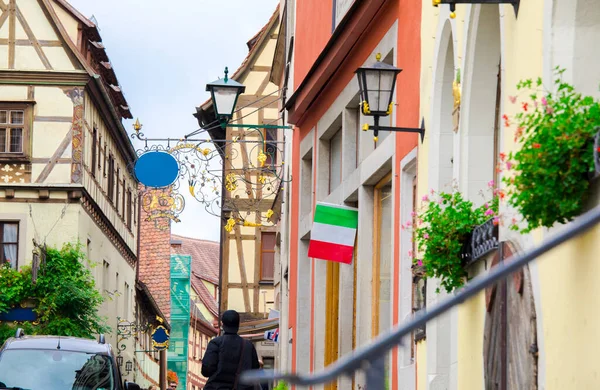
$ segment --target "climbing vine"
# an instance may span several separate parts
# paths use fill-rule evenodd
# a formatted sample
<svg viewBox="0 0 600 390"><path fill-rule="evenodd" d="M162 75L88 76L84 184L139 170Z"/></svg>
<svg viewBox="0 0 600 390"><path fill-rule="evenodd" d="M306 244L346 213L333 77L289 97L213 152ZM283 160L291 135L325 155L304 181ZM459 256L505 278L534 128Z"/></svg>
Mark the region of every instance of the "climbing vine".
<svg viewBox="0 0 600 390"><path fill-rule="evenodd" d="M105 319L98 315L99 308L103 301L103 297L95 287L95 283L90 271L83 263L87 260L81 250L81 245L66 244L60 250L53 248L47 249L46 262L39 268L36 283L32 279L32 270L30 266L21 267L18 271L5 264L0 269L0 313L5 313L27 301L33 302L38 319L35 323L27 322L18 325L31 335L55 335L93 338L95 334L109 332ZM14 323L0 323L0 344L14 335L16 327Z"/></svg>

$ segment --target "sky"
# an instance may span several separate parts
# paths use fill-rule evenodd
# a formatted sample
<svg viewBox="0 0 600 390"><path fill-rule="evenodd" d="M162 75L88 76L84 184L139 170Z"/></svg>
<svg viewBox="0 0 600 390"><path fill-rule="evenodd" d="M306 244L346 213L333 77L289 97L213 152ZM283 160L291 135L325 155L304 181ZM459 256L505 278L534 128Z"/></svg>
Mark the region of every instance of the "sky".
<svg viewBox="0 0 600 390"><path fill-rule="evenodd" d="M223 76L225 66L229 67L231 75L236 70L248 53L246 43L266 24L280 0L68 0L71 4L87 17L93 19L99 28L102 39L134 118L139 118L146 136L179 138L199 128L198 121L192 116L196 107L209 98L204 85ZM219 219L208 214L200 203L188 195L180 223L172 223L172 233L190 237L218 241L220 236ZM127 119L124 123L126 129L131 131L133 122ZM187 183L182 183L182 193L187 195ZM138 149L141 144L133 142Z"/></svg>

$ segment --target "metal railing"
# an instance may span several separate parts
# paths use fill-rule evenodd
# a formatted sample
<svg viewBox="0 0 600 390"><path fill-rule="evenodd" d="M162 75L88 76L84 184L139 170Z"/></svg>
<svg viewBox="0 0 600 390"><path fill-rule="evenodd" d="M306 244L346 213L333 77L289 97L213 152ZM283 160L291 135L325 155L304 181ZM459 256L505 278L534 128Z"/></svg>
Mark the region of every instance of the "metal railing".
<svg viewBox="0 0 600 390"><path fill-rule="evenodd" d="M393 348L401 344L401 339L427 322L437 317L474 296L488 287L506 278L540 256L571 239L578 236L600 223L600 205L582 215L559 233L551 237L539 246L506 260L490 270L487 274L475 278L452 296L431 307L421 310L410 320L387 333L378 337L370 344L359 348L352 353L342 357L337 361L320 372L311 375L291 374L278 373L272 370L256 371L247 371L242 374L241 381L246 384L263 383L280 380L284 380L291 384L305 386L330 383L340 376L345 375L351 376L356 370L366 370L366 389L371 390L383 390L385 378L385 364L386 354Z"/></svg>

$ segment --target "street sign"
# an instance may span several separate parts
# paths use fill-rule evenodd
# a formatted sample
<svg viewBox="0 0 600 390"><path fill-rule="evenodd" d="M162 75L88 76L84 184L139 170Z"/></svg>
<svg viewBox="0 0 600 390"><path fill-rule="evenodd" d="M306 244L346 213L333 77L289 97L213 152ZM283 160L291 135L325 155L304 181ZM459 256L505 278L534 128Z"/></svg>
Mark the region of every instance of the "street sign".
<svg viewBox="0 0 600 390"><path fill-rule="evenodd" d="M154 349L158 351L165 350L169 347L169 341L170 337L167 329L160 324L152 333L152 344Z"/></svg>

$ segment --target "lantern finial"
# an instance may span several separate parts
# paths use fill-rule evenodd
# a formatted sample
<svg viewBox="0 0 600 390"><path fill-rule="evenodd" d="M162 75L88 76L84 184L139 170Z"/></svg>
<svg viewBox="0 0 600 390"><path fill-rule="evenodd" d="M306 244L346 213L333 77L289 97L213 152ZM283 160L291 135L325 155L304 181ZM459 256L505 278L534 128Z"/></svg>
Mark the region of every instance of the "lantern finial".
<svg viewBox="0 0 600 390"><path fill-rule="evenodd" d="M379 62L381 61L381 53L377 53L376 56L376 61Z"/></svg>

